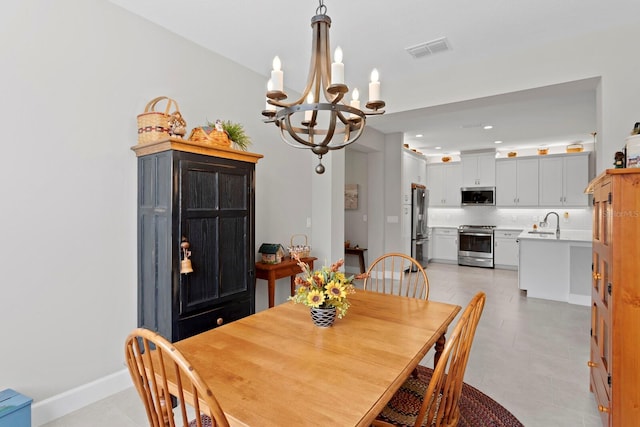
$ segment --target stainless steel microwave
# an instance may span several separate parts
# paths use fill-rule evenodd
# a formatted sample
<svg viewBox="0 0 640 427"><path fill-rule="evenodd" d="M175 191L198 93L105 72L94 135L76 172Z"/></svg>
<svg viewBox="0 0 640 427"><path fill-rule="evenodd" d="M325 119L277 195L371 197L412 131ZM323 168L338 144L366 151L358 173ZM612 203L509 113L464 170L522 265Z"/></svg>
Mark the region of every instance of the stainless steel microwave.
<svg viewBox="0 0 640 427"><path fill-rule="evenodd" d="M495 206L495 187L462 187L461 190L461 205L464 206L480 205L483 206Z"/></svg>

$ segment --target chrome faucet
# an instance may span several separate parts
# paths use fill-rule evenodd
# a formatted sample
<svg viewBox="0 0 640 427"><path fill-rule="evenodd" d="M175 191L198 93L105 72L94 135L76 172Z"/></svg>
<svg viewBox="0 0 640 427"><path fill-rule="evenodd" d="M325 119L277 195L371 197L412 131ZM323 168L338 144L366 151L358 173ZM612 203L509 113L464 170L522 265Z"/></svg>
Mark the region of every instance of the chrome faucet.
<svg viewBox="0 0 640 427"><path fill-rule="evenodd" d="M552 211L552 212L547 213L544 218L540 223L541 228L542 227L546 227L548 224L547 220L549 216L549 215L553 214L555 215L557 220L556 233L556 238L559 238L560 236L559 216L557 213Z"/></svg>

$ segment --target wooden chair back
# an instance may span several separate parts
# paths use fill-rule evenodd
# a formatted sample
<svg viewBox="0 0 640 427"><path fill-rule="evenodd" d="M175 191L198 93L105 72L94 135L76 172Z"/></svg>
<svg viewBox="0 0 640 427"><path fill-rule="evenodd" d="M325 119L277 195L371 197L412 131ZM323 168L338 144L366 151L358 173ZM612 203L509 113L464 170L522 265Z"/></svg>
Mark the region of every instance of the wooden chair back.
<svg viewBox="0 0 640 427"><path fill-rule="evenodd" d="M459 401L462 390L464 375L476 329L484 307L486 297L483 292L479 292L473 298L461 316L452 333L448 338L446 344L435 369L424 397L423 403L414 426L422 426L424 418L432 421L426 425L437 426L446 426L453 427L457 425L459 418Z"/></svg>
<svg viewBox="0 0 640 427"><path fill-rule="evenodd" d="M427 275L424 269L416 260L409 256L401 253L388 253L379 257L372 262L367 272L369 276L364 279L363 286L365 290L423 299L428 299L429 291L429 283Z"/></svg>
<svg viewBox="0 0 640 427"><path fill-rule="evenodd" d="M151 427L169 426L175 427L177 418L185 427L189 425L189 416L196 416L191 425L203 427L203 415L210 417L212 426L228 427L229 425L225 415L210 389L181 353L167 340L155 332L142 328L137 328L126 338L125 349L126 361L134 384L144 404L149 422ZM178 387L171 386L168 380L169 380Z"/></svg>

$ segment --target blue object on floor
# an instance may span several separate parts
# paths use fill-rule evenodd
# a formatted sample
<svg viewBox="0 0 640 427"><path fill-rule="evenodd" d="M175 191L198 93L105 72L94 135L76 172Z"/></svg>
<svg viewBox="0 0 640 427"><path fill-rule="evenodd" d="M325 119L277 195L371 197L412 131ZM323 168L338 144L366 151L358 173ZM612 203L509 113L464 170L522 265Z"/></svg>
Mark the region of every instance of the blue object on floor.
<svg viewBox="0 0 640 427"><path fill-rule="evenodd" d="M26 396L22 395L11 389L7 389L0 392L0 427L31 427L31 405L32 399Z"/></svg>

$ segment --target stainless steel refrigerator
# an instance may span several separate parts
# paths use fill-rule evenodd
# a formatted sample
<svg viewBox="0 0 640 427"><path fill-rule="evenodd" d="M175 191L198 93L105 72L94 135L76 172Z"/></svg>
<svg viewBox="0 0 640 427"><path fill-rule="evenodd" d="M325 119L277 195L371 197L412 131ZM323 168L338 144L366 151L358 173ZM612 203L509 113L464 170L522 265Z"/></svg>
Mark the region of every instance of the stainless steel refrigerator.
<svg viewBox="0 0 640 427"><path fill-rule="evenodd" d="M427 213L429 197L429 191L423 186L413 184L412 187L411 225L411 256L419 262L422 266L426 266L429 258L428 249L429 245L428 226L428 217Z"/></svg>

